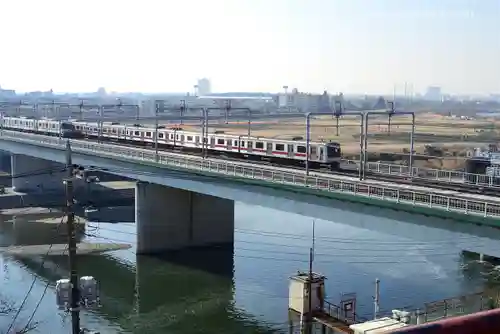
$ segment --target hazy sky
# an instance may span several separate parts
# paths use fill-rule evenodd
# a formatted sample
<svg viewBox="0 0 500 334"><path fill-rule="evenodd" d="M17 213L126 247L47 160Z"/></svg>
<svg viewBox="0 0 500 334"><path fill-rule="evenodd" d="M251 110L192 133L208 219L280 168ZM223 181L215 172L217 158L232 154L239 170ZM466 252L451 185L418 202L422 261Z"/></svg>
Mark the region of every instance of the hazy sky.
<svg viewBox="0 0 500 334"><path fill-rule="evenodd" d="M404 82L413 83L415 91L421 91L428 85L440 85L447 91L455 93L477 93L500 92L500 0L189 0L84 0L0 0L0 86L19 90L94 91L100 86L117 91L192 91L197 78L209 77L215 91L281 91L284 84L305 91L338 91L362 93L390 93L396 83L402 93Z"/></svg>

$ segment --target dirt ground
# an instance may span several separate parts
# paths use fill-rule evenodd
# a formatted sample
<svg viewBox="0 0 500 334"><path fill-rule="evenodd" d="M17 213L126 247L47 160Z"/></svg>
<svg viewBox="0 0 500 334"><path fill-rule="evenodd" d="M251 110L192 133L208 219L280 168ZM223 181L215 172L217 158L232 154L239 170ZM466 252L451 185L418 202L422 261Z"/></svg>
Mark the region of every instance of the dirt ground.
<svg viewBox="0 0 500 334"><path fill-rule="evenodd" d="M429 154L425 147L431 145L444 151L443 158L422 160L416 160L415 164L422 167L452 169L462 168L468 151L476 147L487 147L489 143L498 143L498 138L500 134L500 120L481 118L475 119L463 119L450 117L429 113L423 113L416 116L414 149L417 154ZM375 153L399 153L408 152L410 148L411 116L400 116L391 118L390 130L387 116L374 116L369 117L369 128L368 151ZM311 141L335 141L341 143L344 156L354 158L360 152L360 116L345 116L339 119L337 136L337 120L329 116L318 116L311 119ZM299 136L305 138L305 120L293 119L273 119L260 121L256 120L251 122L251 136L289 139ZM243 119L239 121L234 121L227 125L222 122L209 124L209 132L220 131L230 134L247 135L248 121ZM194 124L190 126L183 125L183 129L200 130L200 126Z"/></svg>

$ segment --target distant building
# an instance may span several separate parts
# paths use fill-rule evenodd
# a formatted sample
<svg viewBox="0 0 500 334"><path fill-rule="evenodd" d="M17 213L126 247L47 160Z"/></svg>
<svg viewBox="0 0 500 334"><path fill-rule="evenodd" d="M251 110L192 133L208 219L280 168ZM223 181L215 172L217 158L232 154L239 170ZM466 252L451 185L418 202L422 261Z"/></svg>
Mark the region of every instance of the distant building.
<svg viewBox="0 0 500 334"><path fill-rule="evenodd" d="M211 85L210 80L206 78L203 78L198 80L197 85L198 92L198 96L202 96L209 95L211 92Z"/></svg>
<svg viewBox="0 0 500 334"><path fill-rule="evenodd" d="M99 89L98 87L97 94L97 95L101 97L105 97L107 94L106 89L104 87L100 87Z"/></svg>
<svg viewBox="0 0 500 334"><path fill-rule="evenodd" d="M15 97L16 95L16 94L15 90L3 89L2 89L0 85L0 97Z"/></svg>
<svg viewBox="0 0 500 334"><path fill-rule="evenodd" d="M432 101L441 101L442 99L442 94L441 87L435 86L431 86L427 88L427 90L425 96L426 99Z"/></svg>
<svg viewBox="0 0 500 334"><path fill-rule="evenodd" d="M320 111L322 112L331 110L331 103L329 94L325 91L321 94L317 94L303 93L299 92L295 87L291 93L279 94L278 97L278 108L288 108L292 111L307 112L316 112Z"/></svg>

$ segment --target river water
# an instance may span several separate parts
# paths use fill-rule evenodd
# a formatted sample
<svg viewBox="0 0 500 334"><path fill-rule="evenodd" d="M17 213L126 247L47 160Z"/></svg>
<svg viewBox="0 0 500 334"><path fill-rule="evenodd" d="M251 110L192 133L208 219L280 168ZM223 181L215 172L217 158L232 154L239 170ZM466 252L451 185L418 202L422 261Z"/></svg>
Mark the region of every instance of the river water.
<svg viewBox="0 0 500 334"><path fill-rule="evenodd" d="M355 292L357 296L357 313L367 317L372 316L375 279L381 280L381 310L386 311L396 308L417 308L428 302L481 290L486 286L483 275L471 275L467 270L470 257L462 251L481 251L487 254L500 254L499 231L483 227L462 224L444 220L357 205L335 211L328 221L258 206L236 203L235 214L235 250L227 247L215 247L172 253L162 258L136 257L134 247L102 255L80 257L78 263L80 275L94 275L100 282L102 304L99 309L82 312L82 326L105 333L287 333L289 277L299 270L307 270L313 223L315 232L314 271L326 275L327 300L338 302L343 293ZM36 275L35 284L15 324L16 329L25 326L39 301L40 305L32 320L37 323L36 333L70 333L70 316L56 309L54 289L56 281L67 273L67 258L50 256L42 268L39 257L26 259L4 256L0 258L0 299L19 307ZM87 230L87 239L135 244L135 223L94 223ZM2 223L0 242L2 246L19 243L50 243L44 233L17 230L9 223ZM14 312L0 316L0 329L5 331L12 320Z"/></svg>

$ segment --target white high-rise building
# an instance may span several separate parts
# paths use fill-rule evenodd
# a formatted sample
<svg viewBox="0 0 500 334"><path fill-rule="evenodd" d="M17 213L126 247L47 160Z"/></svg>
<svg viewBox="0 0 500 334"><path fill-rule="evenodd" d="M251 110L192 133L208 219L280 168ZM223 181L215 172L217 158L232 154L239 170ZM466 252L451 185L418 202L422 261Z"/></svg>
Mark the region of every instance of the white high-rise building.
<svg viewBox="0 0 500 334"><path fill-rule="evenodd" d="M197 83L198 96L202 96L207 95L211 93L211 87L210 80L206 78L201 78L203 79L199 79Z"/></svg>

